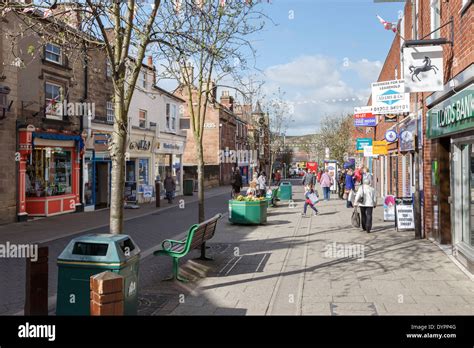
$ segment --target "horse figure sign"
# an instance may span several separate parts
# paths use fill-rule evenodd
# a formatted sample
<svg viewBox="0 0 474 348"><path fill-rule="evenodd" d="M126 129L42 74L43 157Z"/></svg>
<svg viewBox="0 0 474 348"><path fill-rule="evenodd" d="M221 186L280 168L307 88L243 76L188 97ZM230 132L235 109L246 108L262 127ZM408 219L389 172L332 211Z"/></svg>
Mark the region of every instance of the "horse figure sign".
<svg viewBox="0 0 474 348"><path fill-rule="evenodd" d="M432 70L436 73L437 70L439 70L435 65L431 65L431 60L429 57L425 56L424 61L423 59L424 65L422 66L416 67L412 65L408 66L411 73L412 81L414 81L415 83L414 77L416 76L417 80L421 82L421 79L417 76L422 72L426 72Z"/></svg>

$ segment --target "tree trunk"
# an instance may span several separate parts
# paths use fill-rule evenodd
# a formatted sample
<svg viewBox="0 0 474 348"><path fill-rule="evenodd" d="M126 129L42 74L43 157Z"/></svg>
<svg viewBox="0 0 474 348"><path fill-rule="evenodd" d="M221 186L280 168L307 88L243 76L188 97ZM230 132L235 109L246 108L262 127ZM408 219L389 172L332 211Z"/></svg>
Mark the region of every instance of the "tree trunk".
<svg viewBox="0 0 474 348"><path fill-rule="evenodd" d="M112 162L111 179L111 186L110 223L110 234L119 234L123 233L124 207L125 172L125 157L127 138L127 116L123 108L123 96L116 92L115 99L115 114L114 131L112 137L112 145L111 158Z"/></svg>
<svg viewBox="0 0 474 348"><path fill-rule="evenodd" d="M198 221L200 223L205 221L204 198L204 155L203 150L202 141L197 141L198 167Z"/></svg>

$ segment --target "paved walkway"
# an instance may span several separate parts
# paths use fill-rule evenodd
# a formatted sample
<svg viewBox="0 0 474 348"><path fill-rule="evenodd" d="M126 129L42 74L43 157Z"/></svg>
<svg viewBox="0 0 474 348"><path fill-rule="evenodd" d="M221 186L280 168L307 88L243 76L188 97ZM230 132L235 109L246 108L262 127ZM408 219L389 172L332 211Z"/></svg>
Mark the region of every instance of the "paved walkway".
<svg viewBox="0 0 474 348"><path fill-rule="evenodd" d="M192 260L198 253L183 261L181 271L183 275L192 279L191 283L165 282L157 277L140 289L140 315L277 315L281 314L298 315L373 315L406 314L411 315L474 314L474 282L458 268L439 247L426 240L414 240L414 232L395 232L392 223L382 221L383 210L379 206L375 211L373 232L369 234L351 226L350 221L352 210L346 209L343 201L334 198L330 201L319 203L320 216L312 217L301 217L302 199L295 200L297 206L293 210L286 204L269 210L268 224L264 226L238 226L229 224L226 217L220 222L209 252L216 260L209 262ZM159 264L167 264L171 272L171 260L165 256L147 258L144 266L151 270ZM293 197L302 197L302 192L296 192Z"/></svg>

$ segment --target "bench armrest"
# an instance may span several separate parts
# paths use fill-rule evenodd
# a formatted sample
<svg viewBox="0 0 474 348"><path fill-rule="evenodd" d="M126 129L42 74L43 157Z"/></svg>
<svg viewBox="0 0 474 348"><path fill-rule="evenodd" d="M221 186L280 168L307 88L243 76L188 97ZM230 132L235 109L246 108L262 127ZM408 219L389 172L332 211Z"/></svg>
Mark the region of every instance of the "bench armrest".
<svg viewBox="0 0 474 348"><path fill-rule="evenodd" d="M174 245L179 244L185 244L186 242L187 241L183 241L167 239L162 242L162 249L168 251L170 251Z"/></svg>

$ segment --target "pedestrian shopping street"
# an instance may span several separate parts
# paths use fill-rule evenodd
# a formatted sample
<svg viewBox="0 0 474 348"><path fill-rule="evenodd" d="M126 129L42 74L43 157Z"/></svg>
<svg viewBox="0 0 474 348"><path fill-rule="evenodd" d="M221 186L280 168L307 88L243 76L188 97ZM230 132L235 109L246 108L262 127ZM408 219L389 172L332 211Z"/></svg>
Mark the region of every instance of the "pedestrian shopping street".
<svg viewBox="0 0 474 348"><path fill-rule="evenodd" d="M147 281L141 284L139 313L145 315L360 315L461 315L474 313L474 283L439 246L428 240L415 240L413 231L395 231L392 222L383 222L383 207L379 206L375 209L373 230L370 234L351 226L352 209L345 208L345 202L332 195L331 201L318 203L319 215L302 217L302 186L293 184L295 208L282 202L276 207L268 209L268 221L266 225L254 226L231 225L226 216L219 222L215 236L208 244L208 253L215 261L193 260L199 255L197 250L181 261L181 274L192 280L188 283L162 281L171 271L171 259L162 256L145 258L142 271ZM168 266L163 274L163 262Z"/></svg>

